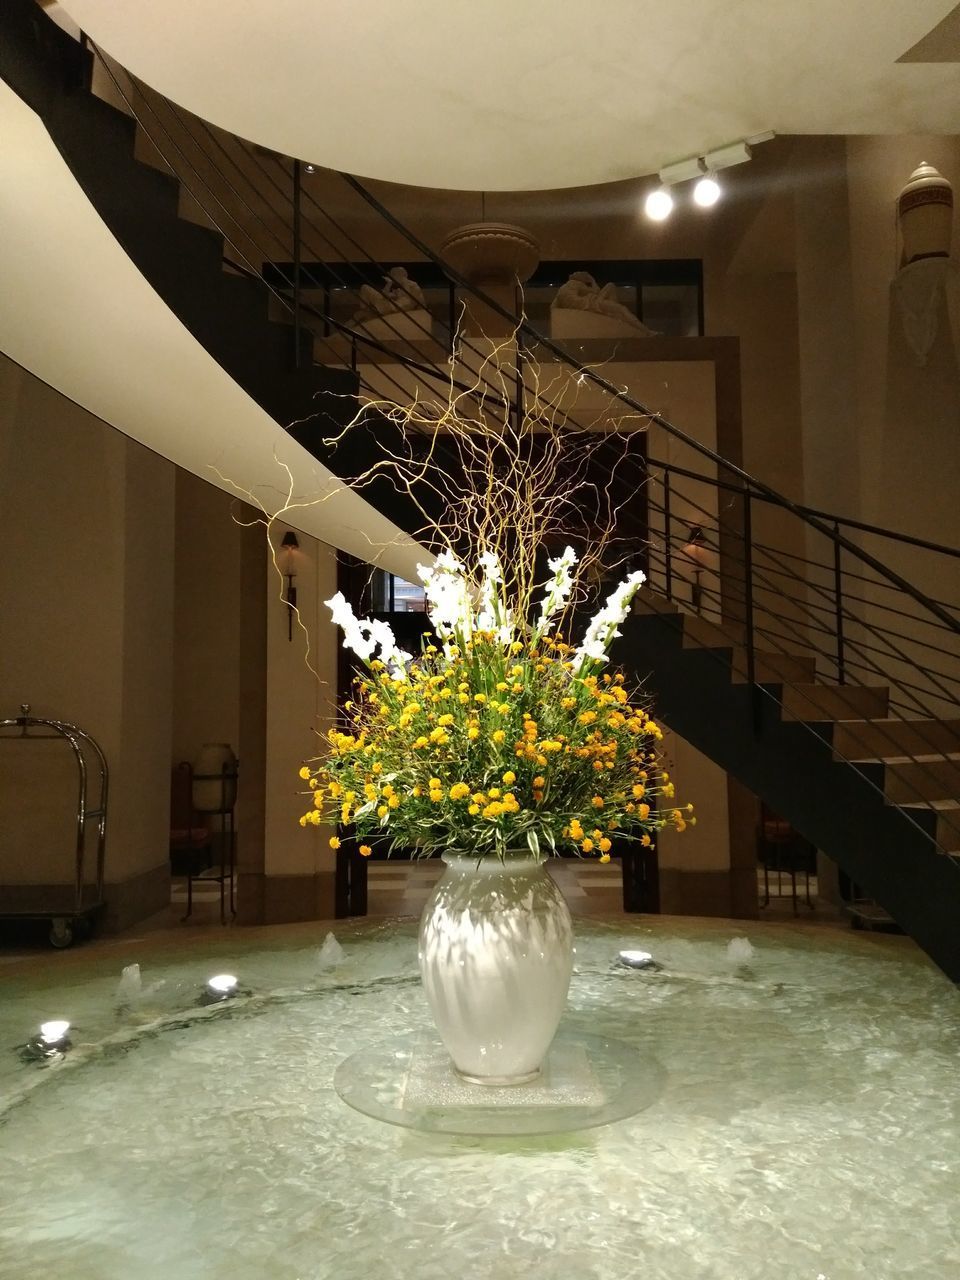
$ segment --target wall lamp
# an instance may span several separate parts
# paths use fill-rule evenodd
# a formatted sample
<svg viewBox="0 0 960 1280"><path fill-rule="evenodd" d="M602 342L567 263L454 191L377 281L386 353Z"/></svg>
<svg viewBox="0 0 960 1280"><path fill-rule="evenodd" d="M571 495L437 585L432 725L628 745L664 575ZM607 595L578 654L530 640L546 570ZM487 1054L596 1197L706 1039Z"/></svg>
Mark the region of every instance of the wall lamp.
<svg viewBox="0 0 960 1280"><path fill-rule="evenodd" d="M277 557L278 566L285 580L283 599L288 613L288 640L293 641L293 622L297 604L297 589L294 584L296 565L295 555L299 550L299 541L294 531L288 530L283 536Z"/></svg>

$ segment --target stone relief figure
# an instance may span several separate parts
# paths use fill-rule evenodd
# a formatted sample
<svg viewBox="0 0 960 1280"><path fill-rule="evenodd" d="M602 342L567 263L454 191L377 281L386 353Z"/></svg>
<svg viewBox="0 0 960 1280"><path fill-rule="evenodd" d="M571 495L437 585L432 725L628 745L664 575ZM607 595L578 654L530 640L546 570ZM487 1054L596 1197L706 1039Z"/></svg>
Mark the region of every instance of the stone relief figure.
<svg viewBox="0 0 960 1280"><path fill-rule="evenodd" d="M383 287L379 290L369 285L360 286L359 294L362 304L353 317L353 324L363 324L373 319L403 312L426 309L424 295L419 285L409 277L407 270L400 265L391 269L388 275L384 277Z"/></svg>
<svg viewBox="0 0 960 1280"><path fill-rule="evenodd" d="M655 332L641 322L638 317L616 299L616 285L609 283L601 288L589 272L575 271L559 289L552 303L552 308L587 311L603 315L629 325L643 335L651 335Z"/></svg>

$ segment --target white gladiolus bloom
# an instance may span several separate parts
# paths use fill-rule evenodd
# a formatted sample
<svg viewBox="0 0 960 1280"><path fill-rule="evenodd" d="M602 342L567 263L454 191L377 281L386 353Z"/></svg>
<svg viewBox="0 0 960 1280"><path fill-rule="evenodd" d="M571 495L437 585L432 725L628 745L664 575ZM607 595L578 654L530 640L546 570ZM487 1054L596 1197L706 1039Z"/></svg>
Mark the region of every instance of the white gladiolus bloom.
<svg viewBox="0 0 960 1280"><path fill-rule="evenodd" d="M575 655L575 663L581 667L586 660L606 662L609 646L621 633L618 629L628 613L632 599L637 590L646 579L646 575L641 571L636 571L628 576L608 597L603 607L590 623L581 645Z"/></svg>
<svg viewBox="0 0 960 1280"><path fill-rule="evenodd" d="M387 666L395 678L403 677L405 663L411 660L411 655L398 647L395 637L389 624L381 620L357 619L341 591L337 592L335 596L324 602L330 610L334 624L340 627L344 634L344 647L352 651L365 662L370 662L376 648L380 649L379 657Z"/></svg>
<svg viewBox="0 0 960 1280"><path fill-rule="evenodd" d="M568 546L559 557L548 561L549 568L555 574L548 584L547 593L542 603L541 612L536 628L536 634L549 634L551 620L562 610L570 594L573 584L572 569L578 561L574 549Z"/></svg>
<svg viewBox="0 0 960 1280"><path fill-rule="evenodd" d="M479 559L483 574L479 594L480 609L476 619L476 630L492 632L500 643L507 644L514 639L513 614L501 599L499 588L503 581L502 567L496 555L491 552L483 552Z"/></svg>
<svg viewBox="0 0 960 1280"><path fill-rule="evenodd" d="M457 630L462 634L471 634L473 627L473 609L464 568L452 553L445 551L437 559L432 567L417 565L417 573L423 583L428 603L428 614L436 635L442 640L448 640Z"/></svg>

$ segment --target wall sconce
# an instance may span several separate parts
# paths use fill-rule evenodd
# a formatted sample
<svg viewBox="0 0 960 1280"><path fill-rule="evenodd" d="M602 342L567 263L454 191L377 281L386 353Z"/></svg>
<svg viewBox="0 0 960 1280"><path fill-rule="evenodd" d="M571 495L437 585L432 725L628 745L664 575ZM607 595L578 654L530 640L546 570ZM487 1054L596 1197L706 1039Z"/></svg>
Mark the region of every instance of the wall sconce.
<svg viewBox="0 0 960 1280"><path fill-rule="evenodd" d="M299 549L299 541L295 532L288 530L283 537L277 557L278 566L285 580L285 585L283 598L288 614L288 640L292 642L293 632L293 621L297 603L297 590L294 584L296 562L295 557Z"/></svg>
<svg viewBox="0 0 960 1280"><path fill-rule="evenodd" d="M689 530L687 541L681 550L681 555L692 568L693 580L691 591L691 603L694 610L700 612L702 597L701 577L704 571L713 569L715 561L715 552L707 541L703 529L698 525L692 525Z"/></svg>

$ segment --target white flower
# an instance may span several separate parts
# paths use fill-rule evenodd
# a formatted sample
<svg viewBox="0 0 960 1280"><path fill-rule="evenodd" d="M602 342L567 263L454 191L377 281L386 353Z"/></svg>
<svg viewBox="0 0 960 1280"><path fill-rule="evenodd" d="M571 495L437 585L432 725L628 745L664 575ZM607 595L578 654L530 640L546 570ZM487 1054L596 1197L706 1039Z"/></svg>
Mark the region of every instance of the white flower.
<svg viewBox="0 0 960 1280"><path fill-rule="evenodd" d="M540 617L536 627L536 634L549 634L551 620L563 609L572 589L573 581L571 571L577 560L576 553L569 545L560 556L547 562L554 576L547 584L547 593L542 603Z"/></svg>
<svg viewBox="0 0 960 1280"><path fill-rule="evenodd" d="M344 647L351 650L365 662L369 661L374 648L374 642L369 638L364 636L362 624L355 616L350 605L340 591L335 596L324 602L331 612L333 622L342 629L344 636Z"/></svg>
<svg viewBox="0 0 960 1280"><path fill-rule="evenodd" d="M441 640L446 641L456 632L467 636L473 631L473 610L469 587L464 568L452 553L445 551L437 559L432 567L417 565L417 573L423 583L428 605L428 614L435 633Z"/></svg>
<svg viewBox="0 0 960 1280"><path fill-rule="evenodd" d="M590 623L581 645L575 655L575 663L581 667L588 660L601 662L606 661L608 649L613 640L622 634L618 629L628 613L633 596L647 577L642 571L636 571L628 576L608 597L603 607Z"/></svg>
<svg viewBox="0 0 960 1280"><path fill-rule="evenodd" d="M401 678L405 673L405 663L411 661L411 655L398 647L395 637L389 624L381 620L357 619L342 593L338 592L334 597L324 602L330 610L333 622L344 631L344 647L351 650L366 663L370 661L375 649L380 648L379 656L395 678Z"/></svg>
<svg viewBox="0 0 960 1280"><path fill-rule="evenodd" d="M488 551L481 554L479 560L483 573L479 594L480 609L476 619L477 630L492 632L500 643L511 643L514 633L512 613L500 598L499 586L503 581L503 573L499 560L495 554Z"/></svg>

